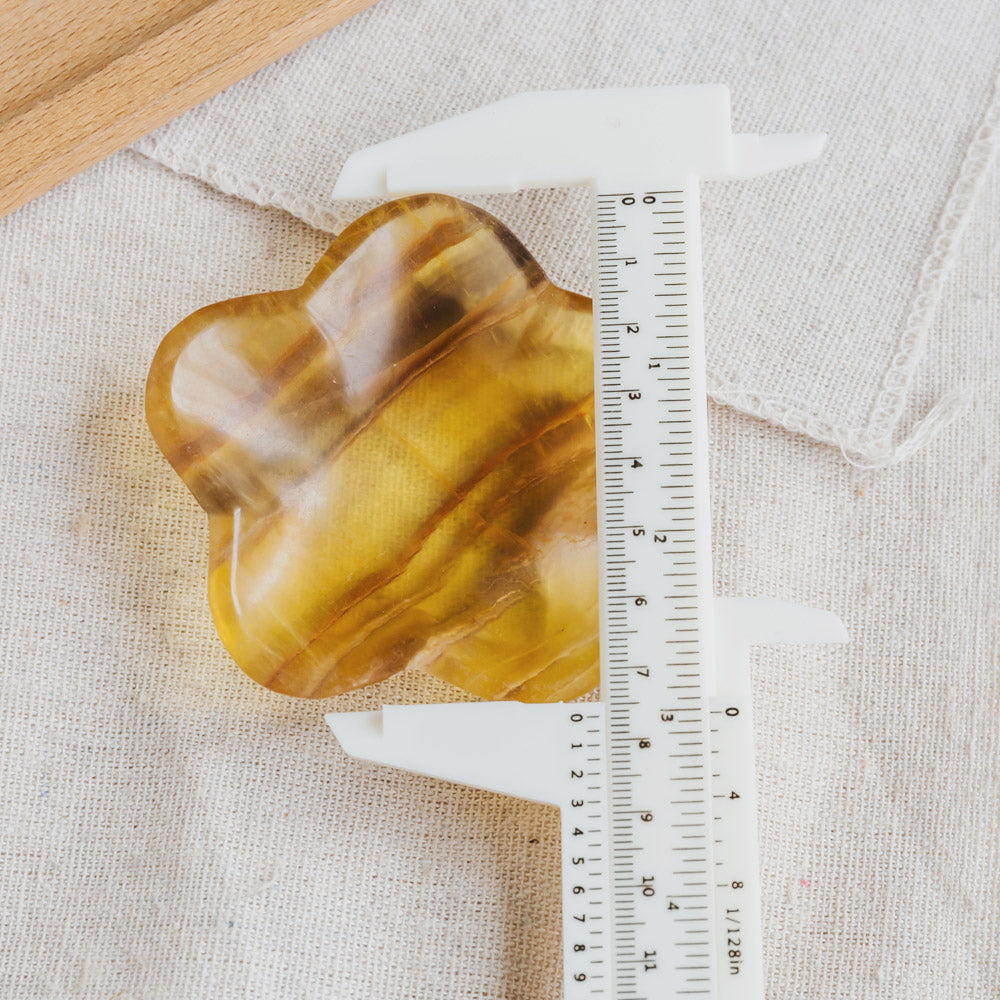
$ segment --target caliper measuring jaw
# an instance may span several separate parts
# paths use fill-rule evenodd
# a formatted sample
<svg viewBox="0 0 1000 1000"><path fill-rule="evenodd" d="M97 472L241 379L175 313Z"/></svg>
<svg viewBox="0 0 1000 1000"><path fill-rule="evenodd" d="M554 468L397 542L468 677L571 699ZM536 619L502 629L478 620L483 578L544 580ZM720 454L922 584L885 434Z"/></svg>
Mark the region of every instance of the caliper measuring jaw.
<svg viewBox="0 0 1000 1000"><path fill-rule="evenodd" d="M830 613L771 599L714 598L712 586L698 180L750 177L807 162L822 151L822 135L732 135L727 87L689 87L524 93L368 148L350 156L333 191L336 198L395 196L427 191L466 194L585 184L594 192L595 381L602 702L530 705L508 702L384 707L381 711L327 715L327 721L348 755L555 806L561 809L565 996L569 1000L663 998L677 994L750 1000L763 997L756 805L748 650L755 643L842 643L848 637L839 619Z"/></svg>

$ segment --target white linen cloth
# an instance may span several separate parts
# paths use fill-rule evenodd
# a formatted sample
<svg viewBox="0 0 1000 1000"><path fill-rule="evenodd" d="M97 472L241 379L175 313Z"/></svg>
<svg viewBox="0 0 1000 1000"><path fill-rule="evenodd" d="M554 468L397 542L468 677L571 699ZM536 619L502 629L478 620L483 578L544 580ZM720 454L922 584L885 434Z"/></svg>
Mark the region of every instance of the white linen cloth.
<svg viewBox="0 0 1000 1000"><path fill-rule="evenodd" d="M207 301L300 283L341 223L359 210L323 202L338 165L353 147L529 86L729 80L741 129L828 129L833 135L827 160L784 178L706 189L711 362L716 395L786 422L809 418L814 439L715 404L711 409L717 588L720 593L787 597L840 612L854 639L848 648L760 650L755 667L768 995L773 1000L991 1000L999 994L1000 626L998 248L1000 172L986 156L998 13L985 4L781 5L474 4L409 6L388 0L144 141L0 221L0 654L5 751L0 757L0 997L7 998L446 1000L555 1000L559 995L558 829L552 810L349 761L321 722L322 711L460 697L447 686L411 675L323 704L287 700L255 686L232 664L213 631L204 597L205 517L157 451L143 422L143 381L157 342L173 324ZM539 193L487 201L563 283L584 287L588 241L580 194ZM928 360L894 359L916 308L913 295L964 162L969 183L986 178L933 318L926 309ZM907 462L860 470L815 437L837 440L860 462L883 462L917 421L958 386L972 403ZM899 425L872 423L889 369L914 373Z"/></svg>

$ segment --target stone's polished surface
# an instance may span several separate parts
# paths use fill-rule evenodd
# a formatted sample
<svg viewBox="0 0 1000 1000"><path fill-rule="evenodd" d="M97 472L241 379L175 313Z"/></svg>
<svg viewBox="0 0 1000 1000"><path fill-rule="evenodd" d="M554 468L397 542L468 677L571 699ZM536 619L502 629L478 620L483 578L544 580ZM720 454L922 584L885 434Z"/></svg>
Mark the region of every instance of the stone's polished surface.
<svg viewBox="0 0 1000 1000"><path fill-rule="evenodd" d="M598 642L592 329L590 300L554 287L515 236L488 214L452 198L425 194L385 204L342 232L300 288L230 300L197 311L168 333L156 354L147 383L147 418L158 445L210 517L209 600L218 631L234 659L255 680L278 692L307 697L328 697L384 678L404 668L420 668L482 697L535 701L575 699L598 683Z"/></svg>

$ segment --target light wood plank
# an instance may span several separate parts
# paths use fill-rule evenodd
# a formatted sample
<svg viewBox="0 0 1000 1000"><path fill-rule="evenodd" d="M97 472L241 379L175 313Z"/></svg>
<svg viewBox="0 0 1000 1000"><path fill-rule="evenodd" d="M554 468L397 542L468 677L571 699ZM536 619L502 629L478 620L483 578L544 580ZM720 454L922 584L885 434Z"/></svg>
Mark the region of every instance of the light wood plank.
<svg viewBox="0 0 1000 1000"><path fill-rule="evenodd" d="M8 212L242 78L273 61L373 2L369 0L80 0L18 0L0 13L0 34L6 49L0 70L0 216Z"/></svg>

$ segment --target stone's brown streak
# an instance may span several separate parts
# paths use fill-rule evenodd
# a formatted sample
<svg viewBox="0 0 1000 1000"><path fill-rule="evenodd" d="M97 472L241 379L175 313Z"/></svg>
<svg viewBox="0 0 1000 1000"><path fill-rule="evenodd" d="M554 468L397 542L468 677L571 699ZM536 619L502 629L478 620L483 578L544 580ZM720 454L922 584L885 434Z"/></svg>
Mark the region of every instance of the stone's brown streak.
<svg viewBox="0 0 1000 1000"><path fill-rule="evenodd" d="M273 310L281 313L302 310L303 335L291 344L286 352L276 357L273 365L259 371L260 381L252 395L234 398L231 413L242 415L242 422L248 424L286 389L290 380L313 362L335 352L310 305L304 287L270 295L279 305L284 298L289 308ZM459 222L447 221L436 226L421 242L410 256L416 265L427 263L448 248L469 239L469 233ZM182 478L193 461L208 457L224 440L215 429L209 429L202 438L187 442L166 458ZM384 280L375 274L368 283L375 288L364 288L357 297L362 304L368 295L375 295ZM254 302L262 296L247 296L231 301L235 309L244 301ZM205 318L219 307L209 306ZM266 312L259 317L266 321Z"/></svg>
<svg viewBox="0 0 1000 1000"><path fill-rule="evenodd" d="M530 478L513 483L507 493L493 498L477 524L470 524L463 530L461 538L470 544L483 534L495 535L505 544L502 550L508 559L503 566L503 578L515 578L519 569L531 570L535 555L535 547L530 536L523 539L512 536L508 545L509 531L499 524L507 508L519 494L528 492L548 478L568 472L579 464L583 447L572 452L561 464L551 466L546 473L537 472ZM488 605L469 603L454 611L454 625L449 631L438 635L436 641L455 645L472 637L486 625L505 614L513 602L523 601L525 594L515 589L491 595ZM415 594L381 617L367 635L391 623L394 617L427 599L442 588L441 578L431 581L431 586ZM327 683L329 674L312 689L308 696L314 696L322 690L327 694L340 693ZM347 657L362 643L361 638L340 655ZM405 566L391 578L396 579L406 571ZM472 693L483 695L483 691L472 685ZM470 621L464 619L467 613L476 616ZM480 484L470 484L470 493ZM422 667L433 673L432 665ZM433 530L442 524L445 514ZM422 643L418 653L426 647Z"/></svg>
<svg viewBox="0 0 1000 1000"><path fill-rule="evenodd" d="M147 382L147 418L155 438L211 518L210 600L217 627L240 666L272 688L297 695L326 695L366 684L413 664L487 697L519 695L532 700L576 698L597 682L597 643L592 334L590 301L553 287L518 239L485 212L441 195L423 195L382 206L351 225L333 244L299 289L231 300L192 314L164 339Z"/></svg>
<svg viewBox="0 0 1000 1000"><path fill-rule="evenodd" d="M240 415L241 423L247 424L260 414L288 384L293 377L302 373L316 358L325 355L328 346L324 337L313 325L303 324L306 328L302 337L295 341L283 355L278 356L271 367L259 372L259 381L253 392L247 396L234 398L231 405L231 413ZM172 453L166 456L180 476L184 479L187 469L196 461L207 458L227 440L218 430L209 427L201 437L184 443ZM295 293L285 293L290 297Z"/></svg>
<svg viewBox="0 0 1000 1000"><path fill-rule="evenodd" d="M340 266L350 271L349 275L341 275L323 265L317 266L301 288L304 305L319 328L341 349L353 339L351 319L373 304L380 304L388 297L390 309L405 304L405 297L420 289L415 280L412 286L400 286L400 271L412 277L429 264L475 237L476 233L469 231L467 222L445 219L435 224L430 231L416 234L417 241L406 252L387 260L378 247L361 240L356 253L357 259L344 261ZM352 278L349 298L339 301L344 295L342 284L346 277ZM413 335L421 331L404 327L395 332ZM333 318L339 318L340 324L329 326ZM331 304L335 305L337 311L331 312Z"/></svg>
<svg viewBox="0 0 1000 1000"><path fill-rule="evenodd" d="M516 453L536 442L548 432L571 421L587 408L586 403L558 416L544 426L534 429L530 435L516 442L503 452L489 457L460 487L456 487L448 500L426 518L421 533L414 537L392 565L383 568L380 573L371 575L360 582L358 586L337 599L339 607L334 615L296 655L279 665L264 686L272 687L286 668L292 666L296 658L307 653L314 643L323 637L352 608L403 573L429 537L435 532L443 520L462 503L475 488ZM496 529L485 518L479 517L479 525L482 530L490 532ZM507 495L491 505L494 511L500 508L513 491L508 491ZM531 479L517 483L522 490L531 485ZM566 465L576 460L575 454ZM524 540L518 539L520 545L525 545ZM542 474L538 473L535 478L540 479ZM316 687L325 681L325 676ZM557 472L558 468L549 471Z"/></svg>
<svg viewBox="0 0 1000 1000"><path fill-rule="evenodd" d="M475 309L462 318L459 322L446 330L431 343L406 359L408 363L401 374L387 373L373 385L373 393L379 395L373 404L346 432L332 454L334 460L375 420L390 402L405 391L413 382L456 349L462 342L492 325L508 320L523 310L525 304L518 302L503 310L496 310L497 301L502 301L506 289L500 287Z"/></svg>
<svg viewBox="0 0 1000 1000"><path fill-rule="evenodd" d="M579 690L584 688L584 694L594 690L600 684L599 663L599 646L595 639L591 653L588 657L572 666L564 679L551 681L541 688L541 696L536 696L535 691L539 687L538 680L546 677L551 671L547 668L537 678L533 678L504 694L502 699L532 703L541 701L548 702L574 701L580 697Z"/></svg>
<svg viewBox="0 0 1000 1000"><path fill-rule="evenodd" d="M481 303L479 308L445 331L433 342L420 351L399 375L388 373L371 388L375 398L369 408L346 427L341 437L333 442L330 450L316 457L316 466L324 466L334 463L355 440L368 429L390 402L401 394L412 384L469 338L497 323L511 319L524 310L525 302L514 302L506 310L491 312L496 304L491 297L490 301ZM248 551L253 548L256 539L269 528L265 518L261 518L240 535L239 544ZM343 412L344 406L337 402L331 402L330 415ZM213 568L229 554L218 553L209 566ZM543 289L536 286L526 298L532 302ZM276 507L271 512L272 516L281 517L282 507ZM499 288L494 296L502 301L504 290ZM289 492L295 492L295 485L290 485Z"/></svg>
<svg viewBox="0 0 1000 1000"><path fill-rule="evenodd" d="M379 206L350 224L344 229L310 273L305 282L305 287L315 287L325 282L328 277L350 259L360 260L364 243L378 230L383 230L395 223L414 226L421 238L443 219L450 221L471 215L472 206L463 206L464 211L456 211L443 201L434 204L439 195L418 195L407 199L402 199ZM381 275L398 266L405 252L402 243L400 251L392 257L374 258L367 262L369 275ZM422 210L430 208L430 213Z"/></svg>
<svg viewBox="0 0 1000 1000"><path fill-rule="evenodd" d="M586 652L588 646L593 646L595 655L593 666L596 671L598 667L597 655L599 655L597 648L598 638L596 631L595 634L582 639L566 650L556 659L545 665L539 672L509 688L501 695L505 699L518 700L518 693L522 691L535 681L540 673L557 667L559 663L575 658L582 652ZM595 607L595 623L596 621L596 605Z"/></svg>
<svg viewBox="0 0 1000 1000"><path fill-rule="evenodd" d="M317 297L322 295L321 283L307 284L297 289L244 297L207 307L188 318L195 324L219 313L223 322L245 307L247 313L258 312L261 320L266 321L269 314L302 312L303 335L284 352L276 357L273 366L259 371L260 382L251 395L233 400L233 412L245 414L243 421L247 424L285 389L291 378L330 349L328 334L321 323L322 315L315 312L305 292L312 286ZM447 218L437 222L428 230L420 234L404 257L409 270L415 271L474 236L466 219ZM215 429L208 429L202 438L188 441L166 456L182 479L192 462L209 456L224 440ZM357 268L367 280L366 285L355 286L354 297L360 305L384 288L391 271L399 268L399 262L385 266L382 273ZM261 299L272 308L260 310Z"/></svg>
<svg viewBox="0 0 1000 1000"><path fill-rule="evenodd" d="M546 473L535 469L531 479L509 482L507 492L490 499L490 506L477 515L480 521L476 524L469 524L462 535L467 539L484 532L497 534L499 541L506 541L506 536L502 537L498 521L504 509L519 492L525 492L546 479ZM354 645L344 649L343 644L338 645L336 656L338 660L347 657L370 635L391 622L393 618L427 598L433 591L428 587L412 594L392 610L370 620L364 634L354 639ZM566 459L558 466L553 465L548 471L548 478L569 469L581 460L581 454L586 459L590 458L586 442L579 442L579 435L574 435L573 441L574 447ZM468 636L470 629L479 628L492 617L492 612L487 612L472 624L455 622L457 627L438 636L438 641L456 641ZM522 550L520 555L504 564L505 573L509 575L521 565L529 565L537 552L531 536L524 538L528 545L516 539ZM324 689L327 694L335 692L325 687L322 680L310 695ZM577 415L571 415L566 422L555 427L557 431L577 419ZM505 600L506 594L493 597L494 604ZM405 567L391 577L396 580L405 571ZM440 585L440 581L431 581L431 586ZM346 608L341 619L350 612ZM383 579L383 588L388 581ZM504 609L497 609L498 615ZM433 530L437 530L440 520ZM420 541L422 547L426 539Z"/></svg>
<svg viewBox="0 0 1000 1000"><path fill-rule="evenodd" d="M411 261L418 269L456 244L482 231L491 231L499 247L511 257L512 267L518 269L530 284L545 279L545 274L520 241L487 212L474 206L435 194L421 194L398 200L378 207L351 224L345 229L306 279L305 288L319 285L352 256L356 256L373 232L402 218L422 231L418 241L426 241L426 250L411 257L413 250L404 248L391 260L366 259L364 263L373 275L384 275L404 261ZM448 227L460 226L462 233L461 239L447 236L445 228L434 230L436 226ZM425 218L429 208L433 214Z"/></svg>
<svg viewBox="0 0 1000 1000"><path fill-rule="evenodd" d="M532 585L521 598L520 609L515 605L493 627L487 619L480 619L475 630L461 637L470 641L463 644L453 641L447 647L448 658L421 664L422 669L486 698L510 697L511 690L521 687L549 669L546 662L553 655L558 655L576 634L596 643L597 637L597 555L593 537L571 538L563 529L562 519L576 520L561 503L530 528L537 555ZM542 597L536 599L545 610L530 634L524 633L519 642L504 643L488 656L482 654L483 642L495 644L496 635L509 635L511 620L516 624L523 616L523 608L533 593ZM559 501L584 493L592 508L594 499L593 486L595 478L593 459L589 454L584 462L574 462L571 477L558 486ZM539 681L534 687L522 700L547 700L545 684ZM565 566L554 575L547 557L554 552L562 554ZM533 663L527 663L527 651L534 642L537 652ZM597 657L592 662L594 679L590 687L597 683ZM566 571L566 559L577 567L577 572ZM503 652L508 648L516 651L513 656Z"/></svg>

